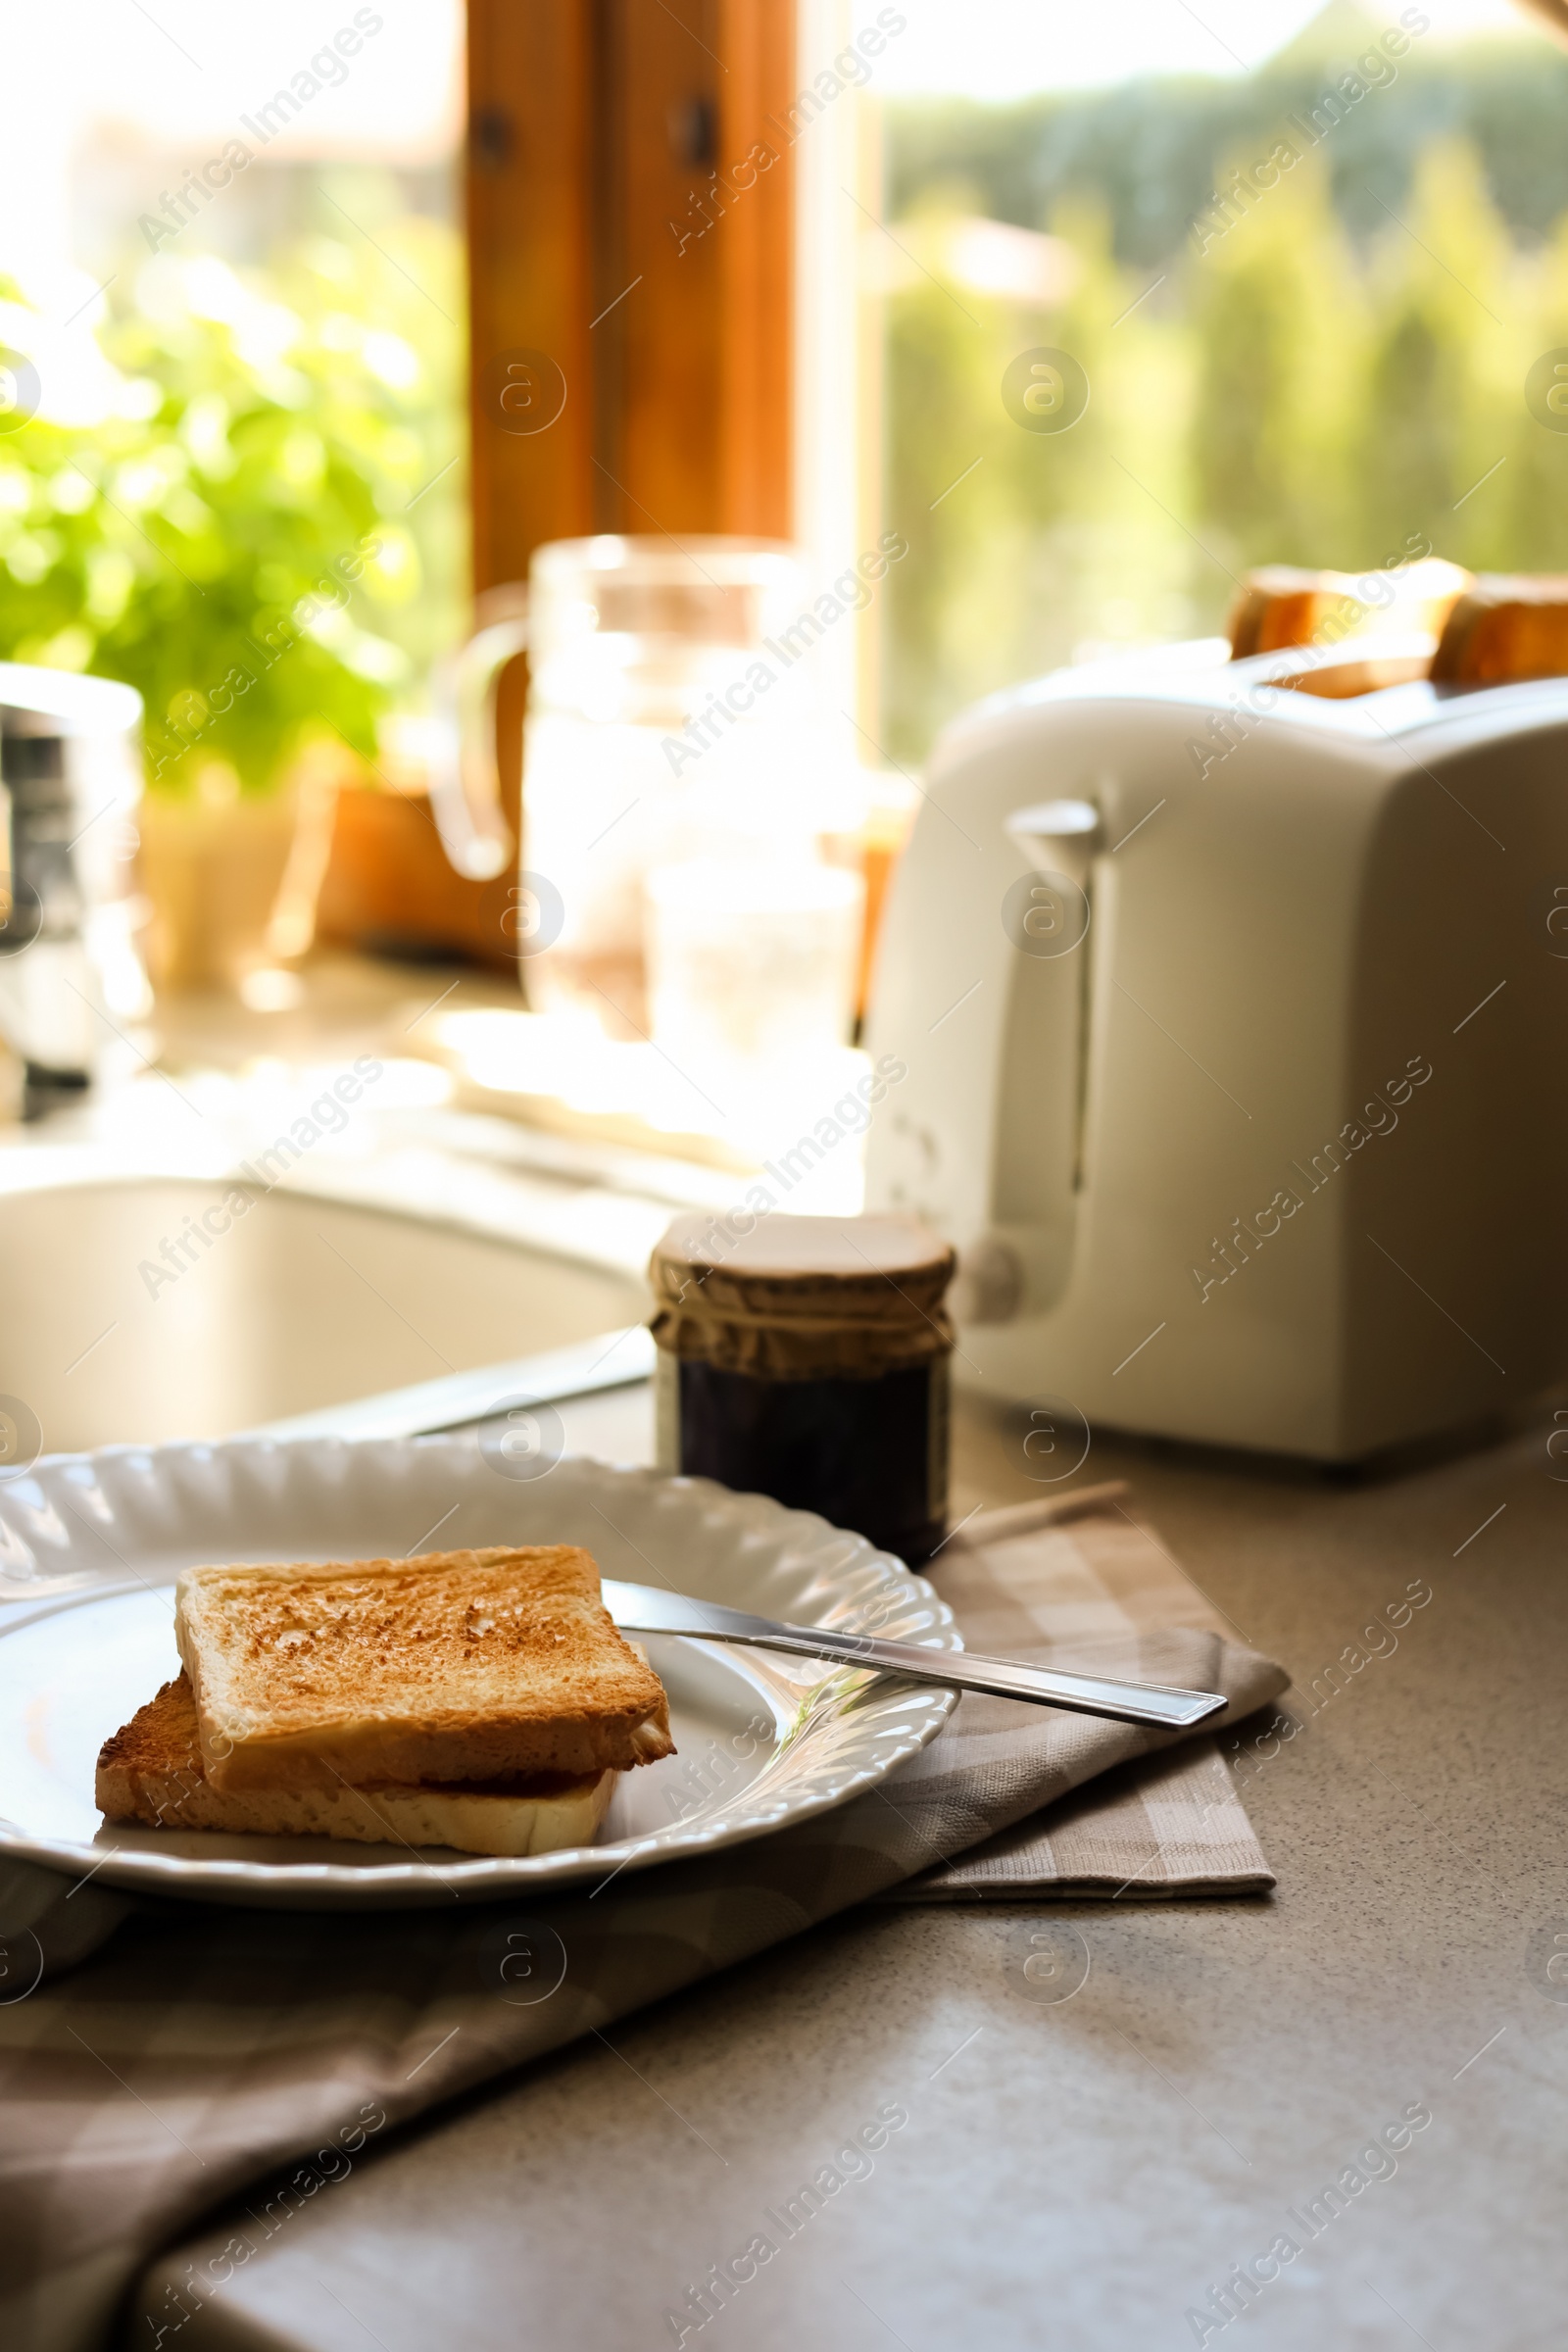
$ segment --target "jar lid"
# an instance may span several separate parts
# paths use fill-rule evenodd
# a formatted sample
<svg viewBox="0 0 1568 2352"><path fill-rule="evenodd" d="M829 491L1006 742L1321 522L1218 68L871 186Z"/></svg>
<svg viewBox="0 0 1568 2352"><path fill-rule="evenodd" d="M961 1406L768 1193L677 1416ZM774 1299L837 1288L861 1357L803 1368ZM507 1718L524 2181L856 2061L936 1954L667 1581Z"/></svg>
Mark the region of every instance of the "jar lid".
<svg viewBox="0 0 1568 2352"><path fill-rule="evenodd" d="M767 1379L866 1378L919 1364L951 1351L954 1332L942 1301L956 1263L952 1247L914 1217L892 1215L840 1218L776 1214L759 1219L740 1209L725 1216L692 1211L675 1219L654 1251L649 1274L659 1304L652 1328L657 1344L668 1353Z"/></svg>

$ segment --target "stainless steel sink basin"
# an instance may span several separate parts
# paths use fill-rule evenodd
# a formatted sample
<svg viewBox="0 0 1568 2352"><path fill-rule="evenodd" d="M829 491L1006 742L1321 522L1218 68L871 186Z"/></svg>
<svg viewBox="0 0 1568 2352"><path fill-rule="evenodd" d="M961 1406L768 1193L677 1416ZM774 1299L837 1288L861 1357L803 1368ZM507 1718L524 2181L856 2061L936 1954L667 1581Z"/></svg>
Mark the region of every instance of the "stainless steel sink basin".
<svg viewBox="0 0 1568 2352"><path fill-rule="evenodd" d="M390 1388L567 1345L641 1319L648 1297L635 1279L413 1215L280 1190L253 1198L243 1216L232 1213L232 1188L220 1181L157 1177L81 1182L0 1197L0 1394L20 1398L37 1418L48 1452L118 1443L220 1436Z"/></svg>

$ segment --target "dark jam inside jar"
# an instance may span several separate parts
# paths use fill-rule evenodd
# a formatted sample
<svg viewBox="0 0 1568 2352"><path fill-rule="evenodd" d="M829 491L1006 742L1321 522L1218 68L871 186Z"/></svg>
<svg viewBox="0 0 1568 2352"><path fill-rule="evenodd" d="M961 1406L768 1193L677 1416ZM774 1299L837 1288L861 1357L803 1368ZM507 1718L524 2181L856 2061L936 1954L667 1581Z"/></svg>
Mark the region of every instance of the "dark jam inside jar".
<svg viewBox="0 0 1568 2352"><path fill-rule="evenodd" d="M947 1534L950 1358L954 1340L943 1300L955 1263L950 1246L910 1217L841 1219L779 1215L754 1220L743 1234L696 1216L677 1219L656 1250L649 1273L661 1304L653 1325L657 1342L660 1465L808 1510L917 1566L932 1557Z"/></svg>
<svg viewBox="0 0 1568 2352"><path fill-rule="evenodd" d="M678 1382L679 1468L739 1490L764 1493L792 1507L809 1509L917 1567L929 1559L946 1537L948 1467L948 1358L869 1377L766 1380L690 1360L668 1367Z"/></svg>

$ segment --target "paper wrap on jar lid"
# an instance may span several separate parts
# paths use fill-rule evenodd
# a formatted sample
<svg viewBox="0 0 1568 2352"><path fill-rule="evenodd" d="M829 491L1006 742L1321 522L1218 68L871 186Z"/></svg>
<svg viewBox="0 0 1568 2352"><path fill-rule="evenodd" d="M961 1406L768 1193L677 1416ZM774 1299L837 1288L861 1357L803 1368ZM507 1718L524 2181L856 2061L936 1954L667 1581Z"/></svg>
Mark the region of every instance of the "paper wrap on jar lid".
<svg viewBox="0 0 1568 2352"><path fill-rule="evenodd" d="M724 1218L699 1211L676 1217L654 1251L649 1276L659 1304L651 1328L658 1346L671 1355L764 1379L874 1378L948 1354L955 1337L943 1300L956 1263L954 1249L913 1216L877 1215L855 1218L774 1215L736 1235L742 1211Z"/></svg>

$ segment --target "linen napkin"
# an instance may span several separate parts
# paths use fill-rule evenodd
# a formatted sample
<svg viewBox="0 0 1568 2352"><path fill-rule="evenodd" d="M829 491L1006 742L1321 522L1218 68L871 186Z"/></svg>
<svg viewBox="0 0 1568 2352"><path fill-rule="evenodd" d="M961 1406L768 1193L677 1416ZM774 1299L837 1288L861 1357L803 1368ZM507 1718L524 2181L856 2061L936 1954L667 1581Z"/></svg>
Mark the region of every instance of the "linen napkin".
<svg viewBox="0 0 1568 2352"><path fill-rule="evenodd" d="M312 2193L375 2133L906 1881L925 1899L1108 1884L1125 1867L1128 1891L1270 1884L1240 1808L1224 1809L1212 1740L1188 1741L1181 1767L1141 1764L1183 1737L971 1694L932 1743L881 1786L826 1814L713 1855L611 1878L565 1898L403 1913L286 1913L127 1900L99 1886L0 1865L0 2094L9 2120L0 2165L0 2338L11 2352L93 2352L108 2341L125 2292L151 2256L210 2210L286 2166L295 2199ZM1195 1588L1115 1507L1062 1526L1062 1506L1001 1514L949 1544L935 1570L969 1643L1225 1691L1228 1723L1266 1703L1288 1680L1278 1665L1221 1637ZM205 2276L188 2275L185 2296L210 2300L270 2232L254 2212ZM1144 1771L1099 1813L1086 1784L1128 1764Z"/></svg>
<svg viewBox="0 0 1568 2352"><path fill-rule="evenodd" d="M949 1541L951 1563L937 1578L971 1649L1025 1657L1040 1664L1079 1665L1111 1674L1139 1671L1114 1662L1131 1636L1179 1627L1224 1639L1222 1620L1170 1555L1127 1513L1125 1482L1108 1482L1064 1502L1040 1501L984 1513ZM1110 1771L1084 1789L963 1852L960 1858L890 1888L883 1900L937 1900L1041 1892L1120 1898L1265 1891L1275 1884L1214 1737L1200 1734L1173 1752ZM1213 1667L1185 1664L1179 1672L1142 1671L1138 1677L1205 1688ZM971 1736L982 1710L997 1709L1004 1727L1013 1713L1004 1703L971 1695L964 1702Z"/></svg>

